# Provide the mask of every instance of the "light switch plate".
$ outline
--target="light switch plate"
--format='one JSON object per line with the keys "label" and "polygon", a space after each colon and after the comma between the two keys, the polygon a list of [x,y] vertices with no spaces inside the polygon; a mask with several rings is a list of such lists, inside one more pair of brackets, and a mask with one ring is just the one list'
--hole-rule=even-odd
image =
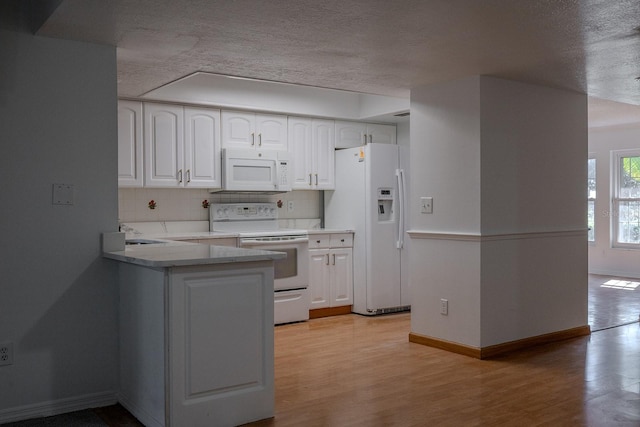
{"label": "light switch plate", "polygon": [[70,184],[53,184],[53,190],[52,203],[55,205],[74,205],[74,186]]}
{"label": "light switch plate", "polygon": [[432,214],[433,212],[433,197],[421,197],[420,199],[421,213],[426,214]]}

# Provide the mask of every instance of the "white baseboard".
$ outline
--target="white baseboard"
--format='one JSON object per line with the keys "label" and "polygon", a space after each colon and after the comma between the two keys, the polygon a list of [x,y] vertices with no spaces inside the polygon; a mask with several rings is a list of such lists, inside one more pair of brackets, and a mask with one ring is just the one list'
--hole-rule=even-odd
{"label": "white baseboard", "polygon": [[80,396],[43,402],[0,410],[0,424],[55,415],[92,408],[107,406],[112,405],[117,403],[116,392],[101,392]]}
{"label": "white baseboard", "polygon": [[622,278],[629,278],[640,279],[640,274],[636,272],[613,271],[609,270],[593,269],[589,269],[589,274],[590,274],[619,277]]}
{"label": "white baseboard", "polygon": [[164,420],[159,420],[151,414],[139,406],[134,404],[130,401],[124,396],[118,392],[117,398],[119,403],[133,415],[139,422],[148,427],[164,427],[165,423]]}

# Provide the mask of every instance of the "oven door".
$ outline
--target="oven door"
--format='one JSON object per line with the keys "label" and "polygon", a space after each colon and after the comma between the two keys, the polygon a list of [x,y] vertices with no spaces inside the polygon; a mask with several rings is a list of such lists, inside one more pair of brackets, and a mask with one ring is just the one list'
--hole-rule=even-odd
{"label": "oven door", "polygon": [[309,274],[308,245],[308,237],[302,237],[296,238],[284,237],[281,241],[274,237],[256,237],[254,238],[246,237],[240,239],[240,247],[245,248],[276,251],[286,253],[286,258],[274,261],[274,287],[275,291],[300,289],[304,289],[308,287]]}

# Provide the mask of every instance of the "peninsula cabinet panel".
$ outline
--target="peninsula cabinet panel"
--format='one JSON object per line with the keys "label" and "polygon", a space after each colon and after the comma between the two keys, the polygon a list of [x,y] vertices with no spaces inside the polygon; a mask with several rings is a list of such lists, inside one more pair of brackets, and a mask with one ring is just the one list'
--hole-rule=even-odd
{"label": "peninsula cabinet panel", "polygon": [[243,417],[245,422],[272,416],[274,407],[273,358],[273,286],[264,286],[273,281],[273,268],[253,268],[248,264],[243,266],[234,266],[226,271],[208,271],[198,267],[180,269],[170,276],[169,370],[170,391],[169,420],[171,426],[213,426],[236,425]]}
{"label": "peninsula cabinet panel", "polygon": [[129,101],[118,101],[118,185],[121,187],[143,187],[143,108],[141,102]]}
{"label": "peninsula cabinet panel", "polygon": [[273,261],[248,262],[177,267],[156,269],[121,263],[119,272],[120,389],[118,395],[123,405],[146,426],[165,427],[211,427],[237,425],[272,417],[274,413]]}

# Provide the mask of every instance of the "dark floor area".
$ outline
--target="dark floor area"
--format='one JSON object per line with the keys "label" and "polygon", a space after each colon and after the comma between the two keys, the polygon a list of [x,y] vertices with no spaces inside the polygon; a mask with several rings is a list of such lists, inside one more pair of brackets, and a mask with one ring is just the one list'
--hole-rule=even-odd
{"label": "dark floor area", "polygon": [[124,408],[120,404],[104,407],[72,412],[55,416],[45,417],[11,423],[2,424],[2,427],[143,427],[143,425]]}

